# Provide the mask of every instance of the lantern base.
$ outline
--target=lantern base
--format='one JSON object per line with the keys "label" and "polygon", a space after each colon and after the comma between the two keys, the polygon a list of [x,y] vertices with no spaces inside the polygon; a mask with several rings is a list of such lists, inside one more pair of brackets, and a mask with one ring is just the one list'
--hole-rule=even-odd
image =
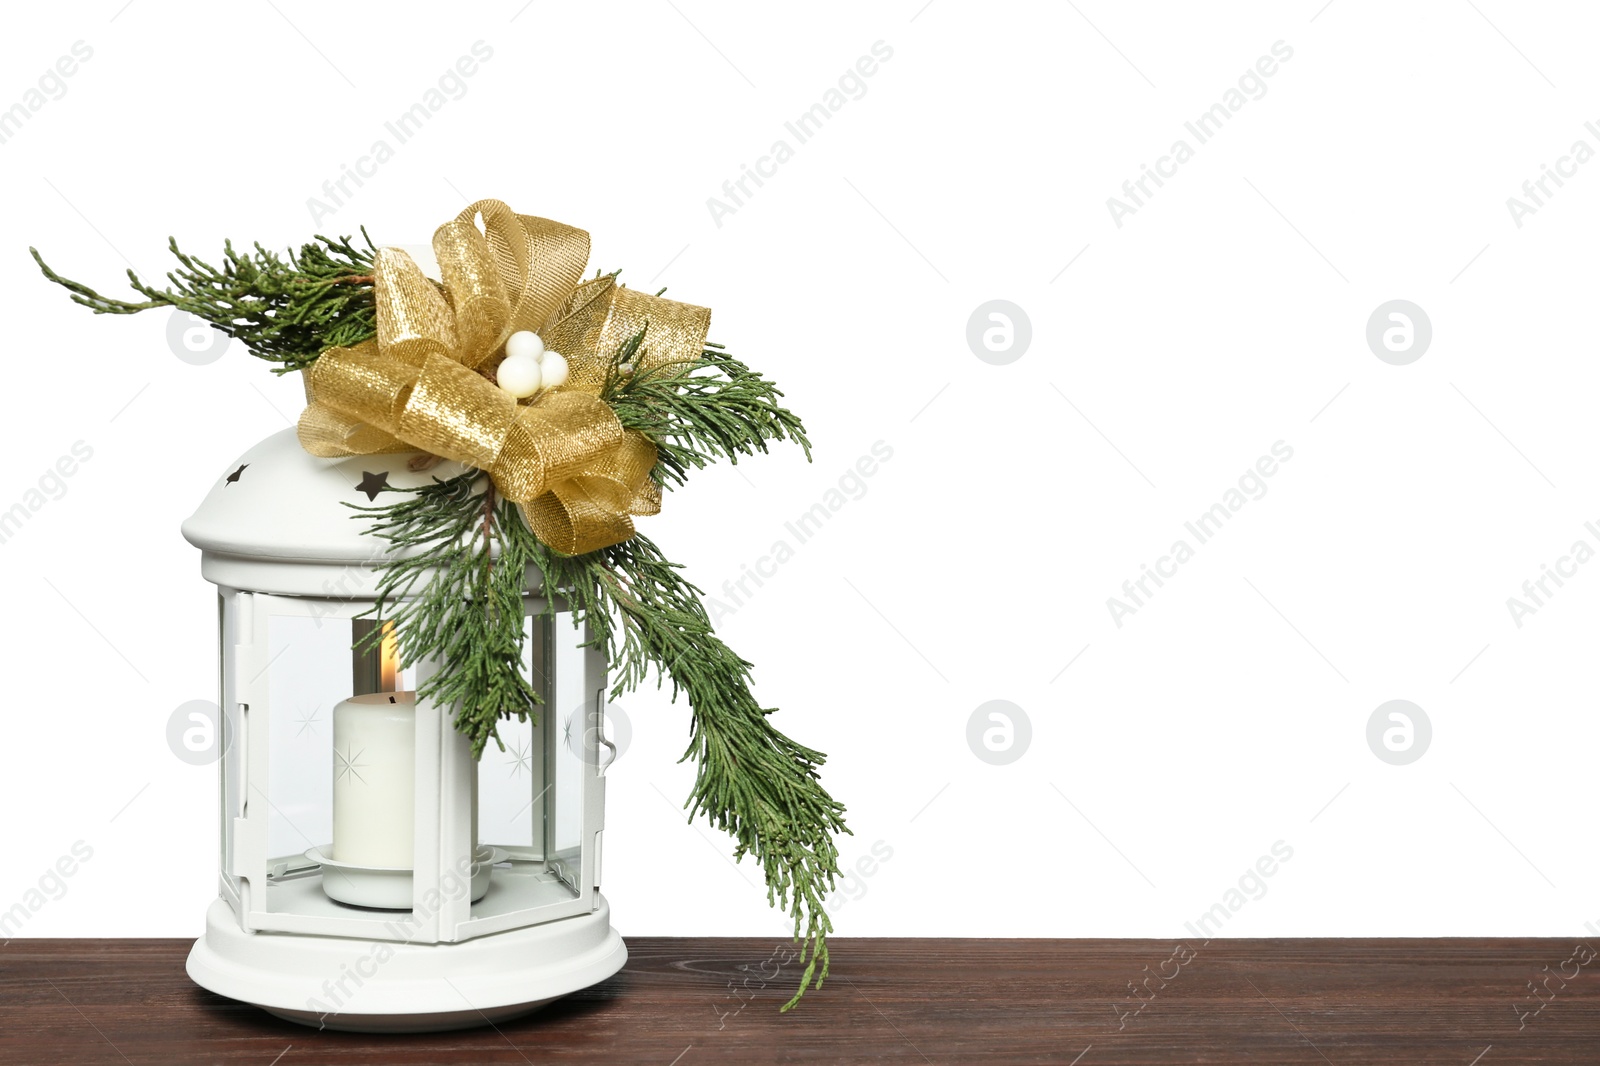
{"label": "lantern base", "polygon": [[258,1006],[283,1019],[315,1027],[360,1032],[428,1032],[475,1027],[515,1017],[610,977],[622,968],[628,956],[624,943],[609,923],[609,906],[597,891],[594,912],[452,943],[429,944],[243,930],[228,901],[218,898],[208,909],[206,934],[195,943],[185,967],[192,980],[211,992]]}

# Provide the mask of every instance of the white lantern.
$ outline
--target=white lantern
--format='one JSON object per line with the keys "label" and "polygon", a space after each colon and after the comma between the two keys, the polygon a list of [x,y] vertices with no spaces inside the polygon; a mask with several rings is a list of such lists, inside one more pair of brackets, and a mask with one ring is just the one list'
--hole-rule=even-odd
{"label": "white lantern", "polygon": [[385,502],[380,487],[412,488],[462,472],[454,463],[414,473],[405,454],[315,459],[288,429],[264,440],[235,461],[182,530],[202,554],[202,574],[219,587],[220,692],[225,750],[220,760],[220,892],[186,966],[198,985],[297,1022],[350,1030],[429,1031],[498,1022],[605,979],[621,969],[627,956],[599,887],[605,764],[605,660],[557,597],[552,620],[536,573],[530,574],[524,666],[544,701],[534,722],[503,721],[504,752],[491,742],[480,764],[453,725],[453,709],[409,700],[438,664],[397,670],[390,638],[372,652],[352,651],[354,641],[383,620],[356,617],[371,610],[379,582],[369,563],[381,558],[388,542],[362,532],[370,523],[346,505]]}

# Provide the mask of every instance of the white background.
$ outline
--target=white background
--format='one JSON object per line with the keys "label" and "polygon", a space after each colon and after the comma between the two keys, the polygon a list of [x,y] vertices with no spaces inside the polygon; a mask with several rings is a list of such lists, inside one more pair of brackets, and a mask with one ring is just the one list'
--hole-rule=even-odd
{"label": "white background", "polygon": [[[214,772],[175,759],[165,737],[174,707],[215,695],[214,598],[177,526],[238,452],[297,417],[301,390],[235,345],[216,363],[195,367],[168,349],[165,314],[96,319],[41,279],[24,249],[110,293],[129,264],[159,277],[168,235],[209,259],[228,237],[280,247],[365,225],[379,242],[419,243],[469,201],[486,196],[591,230],[596,266],[714,309],[712,336],[777,379],[817,442],[811,465],[794,448],[698,476],[643,527],[710,592],[755,562],[879,440],[894,455],[797,555],[720,623],[789,733],[829,753],[824,782],[849,808],[848,865],[879,841],[893,853],[833,907],[840,935],[1177,936],[1280,839],[1294,854],[1227,926],[1228,935],[1575,934],[1600,918],[1589,761],[1596,744],[1593,637],[1600,564],[1585,567],[1518,628],[1505,602],[1600,519],[1593,469],[1595,231],[1600,163],[1583,167],[1518,228],[1505,203],[1600,119],[1595,14],[1583,5],[1347,0],[1211,5],[884,3],[787,8],[705,2],[417,4],[411,16],[298,0],[227,5],[111,1],[19,9],[0,41],[0,109],[17,102],[79,40],[94,54],[0,149],[5,425],[0,511],[20,501],[80,439],[94,454],[0,549],[6,623],[0,911],[21,900],[79,839],[94,855],[22,929],[26,936],[196,935],[213,888]],[[726,837],[682,820],[688,711],[650,689],[623,700],[634,738],[610,777],[605,887],[623,934],[783,934],[753,865],[732,866]],[[1105,603],[1280,440],[1294,458],[1138,612],[1116,626]],[[480,39],[493,57],[335,213],[314,223],[308,204]],[[880,41],[894,53],[828,123],[720,226],[706,206]],[[1432,346],[1406,367],[1380,362],[1364,340],[1368,315],[1392,298],[1417,302],[1432,320]],[[1389,699],[1414,700],[1432,720],[1432,746],[1411,765],[1387,765],[1367,747],[1367,718]],[[979,361],[965,339],[969,315],[991,298],[1016,302],[1032,321],[1032,345],[1009,366]],[[1023,708],[1033,736],[1020,760],[994,767],[968,749],[968,717],[995,698]],[[1294,53],[1209,144],[1183,131],[1280,40]],[[1196,155],[1119,229],[1105,202],[1183,136]]]}

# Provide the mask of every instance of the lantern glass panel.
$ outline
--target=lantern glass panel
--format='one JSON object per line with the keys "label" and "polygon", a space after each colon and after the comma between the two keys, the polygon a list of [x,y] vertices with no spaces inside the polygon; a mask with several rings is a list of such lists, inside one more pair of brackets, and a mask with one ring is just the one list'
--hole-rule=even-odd
{"label": "lantern glass panel", "polygon": [[508,852],[511,865],[496,880],[488,895],[472,907],[475,917],[574,899],[580,895],[581,849],[585,811],[581,737],[569,735],[567,725],[571,709],[581,704],[584,662],[570,614],[561,612],[552,620],[535,601],[526,615],[522,667],[543,702],[534,710],[533,721],[501,719],[497,732],[506,749],[490,741],[477,768],[477,837],[481,843]]}
{"label": "lantern glass panel", "polygon": [[233,612],[228,609],[230,594],[218,594],[218,677],[222,687],[218,704],[222,708],[227,740],[221,764],[221,787],[219,791],[221,807],[221,870],[223,879],[237,897],[239,890],[238,880],[231,871],[235,869],[233,820],[244,815],[243,779],[244,755],[247,733],[244,709],[234,696],[235,680],[229,676],[226,649],[232,648],[238,641],[236,620]]}
{"label": "lantern glass panel", "polygon": [[545,790],[544,732],[541,724],[510,719],[499,722],[498,734],[505,747],[503,752],[492,740],[486,747],[478,767],[478,838],[482,843],[501,848],[518,857],[543,859],[542,794]]}
{"label": "lantern glass panel", "polygon": [[566,639],[555,641],[556,693],[548,708],[548,721],[555,738],[552,748],[553,811],[547,821],[547,856],[566,882],[576,884],[580,875],[580,856],[584,827],[585,749],[594,742],[587,710],[594,694],[584,693],[583,652],[572,635],[571,615],[562,615],[555,623],[566,628]]}
{"label": "lantern glass panel", "polygon": [[[289,610],[267,614],[265,687],[263,693],[269,706],[266,794],[254,789],[245,799],[266,804],[267,871],[270,882],[285,884],[314,876],[318,865],[305,855],[308,849],[328,847],[334,839],[333,783],[343,761],[347,773],[359,774],[378,753],[351,750],[337,754],[334,742],[334,708],[350,696],[387,691],[407,691],[415,672],[398,668],[393,642],[381,642],[357,651],[353,646],[383,622],[343,616],[346,606],[337,614],[278,600]],[[328,905],[309,890],[266,894],[269,911],[296,911],[305,907],[308,895],[319,911]]]}
{"label": "lantern glass panel", "polygon": [[273,614],[269,617],[267,649],[269,659],[267,691],[272,711],[269,728],[267,847],[269,871],[310,865],[303,852],[332,840],[332,707],[351,694],[351,622],[347,619]]}

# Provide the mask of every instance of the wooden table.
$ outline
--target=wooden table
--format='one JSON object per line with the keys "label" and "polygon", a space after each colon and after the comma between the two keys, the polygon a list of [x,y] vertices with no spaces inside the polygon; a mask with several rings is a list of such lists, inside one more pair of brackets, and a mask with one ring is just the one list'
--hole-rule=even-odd
{"label": "wooden table", "polygon": [[[1600,1063],[1600,959],[1559,940],[1222,940],[1183,948],[1164,940],[836,940],[833,977],[789,1015],[777,1012],[793,985],[793,963],[774,975],[787,945],[762,940],[634,938],[628,967],[613,979],[519,1021],[494,1028],[418,1036],[371,1036],[305,1029],[195,988],[182,971],[189,942],[170,940],[13,940],[0,949],[0,1064],[203,1064],[648,1063],[658,1066],[777,1062],[1150,1064],[1213,1063],[1499,1066],[1510,1063]],[[1143,980],[1143,1010],[1130,988]]]}

